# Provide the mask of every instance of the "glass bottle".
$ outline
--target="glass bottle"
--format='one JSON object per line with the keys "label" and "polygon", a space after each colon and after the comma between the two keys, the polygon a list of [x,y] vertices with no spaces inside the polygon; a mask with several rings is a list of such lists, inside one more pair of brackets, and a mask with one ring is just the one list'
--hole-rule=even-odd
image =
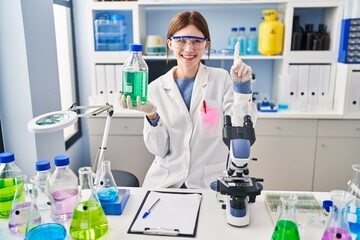
{"label": "glass bottle", "polygon": [[350,231],[350,232],[356,236],[356,240],[360,240],[360,164],[354,164],[352,165],[353,175],[351,182],[350,180],[349,187],[349,193],[353,196],[353,200],[351,201],[350,206],[348,209],[348,220]]}
{"label": "glass bottle", "polygon": [[237,27],[233,27],[232,26],[231,31],[228,37],[228,49],[233,52],[234,51],[237,40],[238,34]]}
{"label": "glass bottle", "polygon": [[94,240],[99,238],[105,234],[108,230],[108,222],[104,212],[98,199],[95,191],[93,187],[93,183],[92,172],[90,167],[83,167],[79,169],[80,189],[80,196],[79,203],[76,205],[70,226],[69,231],[73,239],[88,240]]}
{"label": "glass bottle", "polygon": [[78,181],[77,177],[73,171],[69,167],[69,157],[65,155],[59,155],[54,157],[54,163],[56,167],[54,172],[48,181],[48,187],[49,195],[51,202],[51,215],[54,220],[60,222],[66,221],[71,219],[73,214],[74,208],[77,203],[78,193]]}
{"label": "glass bottle", "polygon": [[115,180],[111,172],[111,162],[108,160],[104,160],[102,164],[102,167],[100,173],[99,182],[97,188],[97,195],[101,203],[113,203],[117,201],[118,196],[118,192]]}
{"label": "glass bottle", "polygon": [[52,175],[50,171],[51,166],[49,160],[40,160],[36,162],[36,170],[37,172],[34,178],[35,183],[35,187],[37,187],[37,191],[38,191],[37,197],[35,200],[35,202],[39,210],[45,210],[49,209],[50,204],[50,198],[48,197],[47,184],[47,183],[51,176]]}
{"label": "glass bottle", "polygon": [[257,55],[258,53],[258,35],[256,31],[256,27],[250,27],[250,32],[247,39],[246,46],[246,54],[249,55]]}
{"label": "glass bottle", "polygon": [[300,16],[294,16],[293,19],[293,30],[291,46],[291,50],[303,50],[304,48],[304,31],[302,27],[300,25]]}
{"label": "glass bottle", "polygon": [[305,26],[306,36],[305,34],[306,38],[306,45],[305,49],[308,50],[313,50],[313,42],[316,34],[315,33],[313,30],[313,24],[306,24]]}
{"label": "glass bottle", "polygon": [[0,218],[9,218],[11,207],[12,209],[12,202],[17,188],[15,180],[15,176],[23,175],[23,172],[16,166],[15,161],[14,153],[10,152],[0,153]]}
{"label": "glass bottle", "polygon": [[[9,220],[8,224],[9,230],[15,233],[25,233],[26,227],[30,212],[31,203],[31,199],[29,190],[27,186],[27,179],[26,175],[20,175],[15,178],[15,183],[17,187],[15,193],[10,213]],[[35,213],[37,215],[36,220],[37,223],[40,223],[41,220],[40,215]],[[37,209],[35,205],[35,212]]]}
{"label": "glass bottle", "polygon": [[245,32],[245,27],[239,27],[239,33],[237,38],[237,42],[239,42],[240,46],[240,52],[239,50],[240,56],[246,55],[246,51],[247,47],[246,45],[247,41],[247,36]]}
{"label": "glass bottle", "polygon": [[286,194],[288,195],[283,195],[280,197],[281,203],[281,211],[273,233],[272,236],[272,240],[300,240],[300,237],[297,224],[295,213],[297,200],[297,196],[293,194]]}
{"label": "glass bottle", "polygon": [[66,228],[62,224],[54,222],[49,213],[45,211],[38,211],[36,204],[36,200],[38,197],[38,189],[39,189],[36,185],[35,177],[34,176],[30,178],[31,190],[32,188],[31,195],[31,201],[29,213],[29,217],[26,226],[26,230],[25,239],[28,240],[65,240],[67,235]]}
{"label": "glass bottle", "polygon": [[137,106],[137,97],[139,96],[142,104],[145,104],[147,100],[148,86],[148,67],[142,55],[142,48],[143,48],[142,44],[129,44],[130,51],[130,55],[125,62],[123,66],[122,75],[122,92],[126,97],[130,95],[132,102],[133,106]]}
{"label": "glass bottle", "polygon": [[349,231],[349,227],[347,219],[347,208],[352,198],[351,194],[345,191],[339,190],[335,190],[330,193],[333,204],[331,210],[331,215],[327,226],[322,236],[322,240],[350,240],[352,239]]}

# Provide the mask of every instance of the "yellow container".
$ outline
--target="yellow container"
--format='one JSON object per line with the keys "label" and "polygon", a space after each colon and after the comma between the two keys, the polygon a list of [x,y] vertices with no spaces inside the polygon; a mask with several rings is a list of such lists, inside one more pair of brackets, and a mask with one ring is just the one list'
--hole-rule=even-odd
{"label": "yellow container", "polygon": [[262,13],[265,20],[260,24],[259,29],[258,46],[258,50],[261,54],[270,56],[271,55],[276,55],[282,53],[283,49],[284,25],[284,24],[277,20],[279,20],[278,14],[281,13],[276,10],[263,10]]}

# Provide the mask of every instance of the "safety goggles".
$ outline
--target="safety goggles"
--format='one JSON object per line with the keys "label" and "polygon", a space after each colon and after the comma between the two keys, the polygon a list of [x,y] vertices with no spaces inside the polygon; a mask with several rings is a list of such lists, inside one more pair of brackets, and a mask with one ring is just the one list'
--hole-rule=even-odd
{"label": "safety goggles", "polygon": [[207,38],[194,36],[173,36],[169,38],[172,41],[174,48],[180,49],[184,49],[187,45],[187,44],[191,44],[192,47],[197,50],[200,50],[205,48],[206,43],[208,40]]}

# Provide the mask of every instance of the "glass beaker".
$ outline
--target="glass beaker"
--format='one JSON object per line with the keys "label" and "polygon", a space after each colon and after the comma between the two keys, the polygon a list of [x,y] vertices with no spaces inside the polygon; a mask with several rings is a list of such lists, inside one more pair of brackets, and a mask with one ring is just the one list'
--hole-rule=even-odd
{"label": "glass beaker", "polygon": [[360,240],[360,164],[354,164],[352,165],[353,173],[353,177],[349,184],[349,192],[353,197],[353,198],[348,209],[348,215],[347,217],[350,231],[354,236],[356,240]]}
{"label": "glass beaker", "polygon": [[350,240],[352,239],[350,234],[349,229],[347,218],[347,208],[352,198],[352,197],[348,192],[340,190],[334,190],[330,192],[331,198],[333,203],[331,209],[331,215],[327,226],[322,236],[322,240]]}
{"label": "glass beaker", "polygon": [[118,192],[117,188],[116,183],[112,174],[111,169],[110,161],[108,160],[104,160],[102,164],[102,167],[100,173],[99,182],[97,188],[97,195],[101,203],[113,203],[117,201],[118,197]]}
{"label": "glass beaker", "polygon": [[281,195],[280,199],[281,201],[281,211],[273,233],[272,236],[272,240],[300,240],[300,237],[298,228],[295,214],[297,199],[297,195],[293,194],[284,194],[286,195]]}
{"label": "glass beaker", "polygon": [[[31,188],[31,202],[30,206],[29,217],[26,226],[26,231],[25,240],[65,240],[67,233],[66,228],[61,224],[56,222],[51,218],[50,211],[43,211],[39,212],[36,205],[36,200],[38,197],[38,189],[35,182],[34,177],[30,178]],[[39,217],[41,218],[41,222],[39,221]]]}
{"label": "glass beaker", "polygon": [[[8,224],[9,230],[15,233],[24,233],[26,230],[26,226],[29,216],[31,205],[31,199],[29,191],[27,184],[27,177],[24,175],[20,175],[15,177],[15,181],[16,189],[10,213],[9,220]],[[37,213],[35,221],[39,224],[41,220],[40,215]],[[36,206],[35,207],[36,211],[37,211]]]}
{"label": "glass beaker", "polygon": [[80,198],[78,203],[75,207],[69,231],[72,238],[76,239],[93,240],[97,239],[104,235],[108,230],[108,223],[107,219],[98,199],[95,191],[93,187],[93,173],[90,167],[83,167],[79,169],[80,191]]}

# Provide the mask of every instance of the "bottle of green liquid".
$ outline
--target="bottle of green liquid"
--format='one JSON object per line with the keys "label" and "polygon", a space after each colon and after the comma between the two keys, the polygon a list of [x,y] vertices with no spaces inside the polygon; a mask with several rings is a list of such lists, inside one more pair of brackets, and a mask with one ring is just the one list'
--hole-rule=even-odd
{"label": "bottle of green liquid", "polygon": [[96,192],[93,187],[92,172],[90,167],[83,167],[79,169],[80,189],[81,189],[79,202],[75,207],[70,226],[69,230],[70,234],[73,239],[84,240],[93,240],[98,239],[104,235],[108,230],[108,222],[104,212],[102,208],[98,198]]}
{"label": "bottle of green liquid", "polygon": [[280,197],[281,201],[281,211],[279,217],[272,235],[272,240],[300,240],[300,236],[299,233],[296,219],[295,214],[297,200],[297,196],[293,194],[288,194],[290,195],[284,195]]}
{"label": "bottle of green liquid", "polygon": [[129,44],[130,51],[130,55],[123,65],[122,76],[122,92],[126,97],[130,95],[132,102],[133,106],[137,106],[137,97],[139,96],[142,104],[145,104],[147,100],[148,76],[148,67],[142,55],[142,48],[143,48],[142,44]]}
{"label": "bottle of green liquid", "polygon": [[23,174],[23,172],[18,168],[14,162],[15,160],[14,153],[10,152],[0,153],[0,218],[9,218],[13,200],[16,190],[22,186],[16,184],[16,179],[14,178]]}

